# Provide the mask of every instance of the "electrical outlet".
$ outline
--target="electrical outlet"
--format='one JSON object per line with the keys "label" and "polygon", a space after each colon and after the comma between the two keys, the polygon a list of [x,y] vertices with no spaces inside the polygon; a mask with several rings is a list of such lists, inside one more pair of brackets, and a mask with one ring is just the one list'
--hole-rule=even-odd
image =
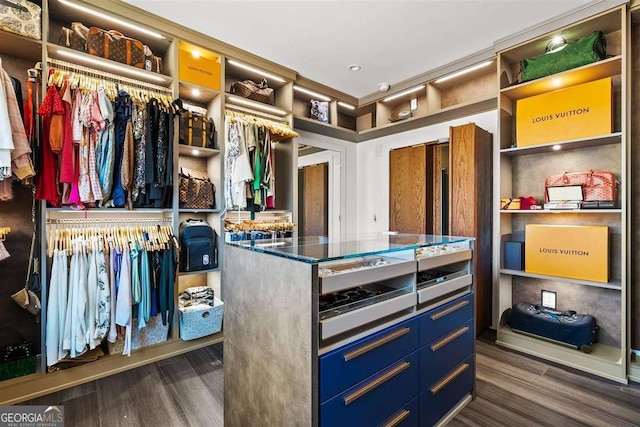
{"label": "electrical outlet", "polygon": [[557,292],[542,290],[541,294],[542,294],[541,298],[542,304],[540,304],[544,307],[552,309],[556,309],[557,307]]}

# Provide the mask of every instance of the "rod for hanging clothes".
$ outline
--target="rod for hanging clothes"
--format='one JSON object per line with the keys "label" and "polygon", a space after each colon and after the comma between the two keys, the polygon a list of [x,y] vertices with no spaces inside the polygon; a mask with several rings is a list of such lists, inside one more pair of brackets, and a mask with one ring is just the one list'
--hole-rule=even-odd
{"label": "rod for hanging clothes", "polygon": [[100,79],[107,79],[123,83],[123,84],[133,86],[151,91],[160,92],[172,95],[173,93],[172,89],[157,85],[106,72],[97,70],[87,67],[64,61],[51,58],[47,58],[47,62],[55,68],[87,75]]}
{"label": "rod for hanging clothes", "polygon": [[287,121],[281,117],[274,115],[253,110],[245,107],[228,104],[225,107],[225,115],[232,117],[236,117],[248,119],[265,118],[283,124],[288,125]]}
{"label": "rod for hanging clothes", "polygon": [[[299,134],[292,129],[288,123],[281,118],[266,113],[262,113],[234,105],[225,105],[225,117],[233,119],[239,119],[255,123],[269,130],[273,136],[278,136],[284,138],[294,138],[299,137]],[[278,139],[272,139],[273,142],[277,142]]]}
{"label": "rod for hanging clothes", "polygon": [[47,219],[47,224],[106,224],[119,223],[123,224],[136,223],[170,223],[174,220],[171,218],[157,218],[141,217],[137,218],[133,217],[128,218],[123,218],[51,218]]}

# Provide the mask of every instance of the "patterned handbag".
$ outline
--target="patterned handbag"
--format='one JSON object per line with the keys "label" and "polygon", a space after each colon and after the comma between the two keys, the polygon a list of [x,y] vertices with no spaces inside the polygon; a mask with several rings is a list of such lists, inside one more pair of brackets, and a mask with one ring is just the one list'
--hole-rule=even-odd
{"label": "patterned handbag", "polygon": [[75,50],[87,52],[87,37],[90,29],[79,22],[72,22],[70,28],[61,27],[58,44]]}
{"label": "patterned handbag", "polygon": [[31,1],[23,0],[0,0],[0,30],[2,30],[38,40],[41,40],[41,7]]}
{"label": "patterned handbag", "polygon": [[161,74],[163,73],[163,65],[162,58],[158,56],[154,55],[150,48],[146,45],[144,45],[145,59],[144,68],[145,70],[155,72]]}
{"label": "patterned handbag", "polygon": [[216,190],[215,186],[210,180],[206,173],[197,171],[183,167],[181,167],[179,174],[179,202],[180,208],[195,209],[211,209],[215,208],[215,196]]}
{"label": "patterned handbag", "polygon": [[275,94],[273,89],[268,87],[267,79],[262,79],[260,84],[256,83],[251,80],[238,81],[233,83],[231,87],[231,93],[235,94],[239,96],[260,102],[272,105],[275,105]]}
{"label": "patterned handbag", "polygon": [[[545,181],[545,188],[550,187],[576,185],[582,185],[584,197],[584,201],[616,201],[616,195],[617,180],[613,173],[604,171],[589,170],[585,172],[574,172],[570,173],[564,172],[564,174],[547,177]],[[548,202],[548,196],[545,190],[545,202]]]}
{"label": "patterned handbag", "polygon": [[146,57],[143,44],[138,40],[127,37],[114,30],[108,31],[95,27],[90,27],[87,39],[87,47],[90,54],[143,69]]}

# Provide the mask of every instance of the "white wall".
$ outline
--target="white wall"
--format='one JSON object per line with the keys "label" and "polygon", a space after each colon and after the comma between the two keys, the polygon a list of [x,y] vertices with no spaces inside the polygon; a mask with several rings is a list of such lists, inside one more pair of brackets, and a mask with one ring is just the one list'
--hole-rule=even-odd
{"label": "white wall", "polygon": [[[294,140],[298,143],[334,151],[339,153],[340,163],[335,165],[339,172],[340,191],[339,192],[339,202],[335,200],[335,204],[340,208],[334,210],[333,218],[329,218],[330,223],[338,224],[335,222],[339,220],[339,226],[340,234],[353,233],[356,229],[356,217],[357,213],[356,196],[356,174],[357,170],[356,153],[357,148],[355,143],[316,134],[301,130],[296,130],[301,136]],[[334,217],[338,214],[338,218]]]}
{"label": "white wall", "polygon": [[357,208],[356,221],[358,233],[375,232],[388,230],[389,222],[389,153],[391,149],[409,146],[432,141],[449,136],[449,127],[466,124],[471,122],[494,134],[494,144],[497,137],[497,111],[494,110],[443,123],[376,139],[357,144],[356,192],[347,194],[350,198],[355,194],[357,198]]}

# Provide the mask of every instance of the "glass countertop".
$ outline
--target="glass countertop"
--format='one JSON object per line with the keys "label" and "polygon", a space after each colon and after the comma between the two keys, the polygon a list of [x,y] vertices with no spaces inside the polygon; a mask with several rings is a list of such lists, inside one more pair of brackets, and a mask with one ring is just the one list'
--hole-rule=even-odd
{"label": "glass countertop", "polygon": [[341,236],[340,238],[333,238],[325,236],[300,238],[296,240],[290,239],[278,239],[252,240],[232,242],[227,242],[227,244],[244,248],[251,250],[311,263],[316,263],[335,260],[396,252],[430,246],[465,242],[475,239],[470,237],[412,234],[367,233],[367,234]]}

